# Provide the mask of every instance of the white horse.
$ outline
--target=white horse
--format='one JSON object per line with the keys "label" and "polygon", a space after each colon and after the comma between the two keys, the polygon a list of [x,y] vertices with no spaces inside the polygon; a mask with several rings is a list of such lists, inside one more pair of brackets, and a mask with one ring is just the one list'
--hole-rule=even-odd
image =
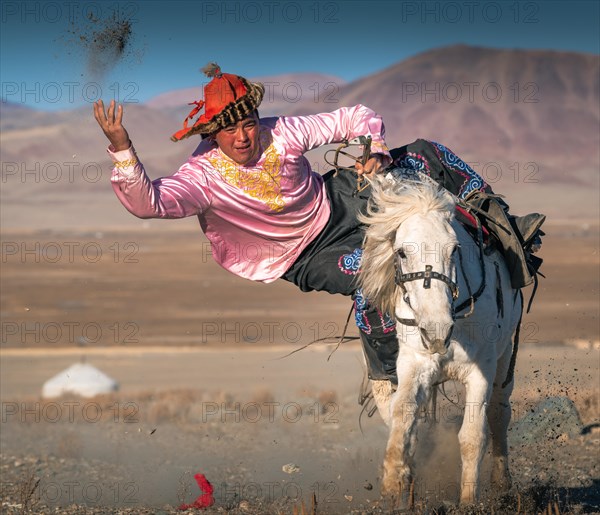
{"label": "white horse", "polygon": [[511,367],[512,339],[520,320],[522,298],[519,291],[512,288],[509,273],[502,257],[498,252],[484,253],[462,225],[455,220],[455,199],[446,191],[428,181],[392,180],[388,177],[373,179],[372,205],[362,221],[368,225],[359,281],[365,295],[371,302],[396,317],[398,324],[399,352],[397,361],[398,387],[394,393],[389,381],[372,381],[372,389],[380,414],[390,430],[384,464],[382,495],[403,507],[411,507],[414,469],[412,459],[415,449],[418,412],[429,399],[435,385],[452,379],[464,384],[466,391],[465,413],[459,435],[462,470],[460,502],[464,504],[475,502],[479,494],[480,468],[487,441],[486,417],[491,431],[493,461],[492,482],[505,491],[512,484],[508,467],[507,429],[511,414],[509,399],[513,386],[511,369],[508,384],[503,385]]}

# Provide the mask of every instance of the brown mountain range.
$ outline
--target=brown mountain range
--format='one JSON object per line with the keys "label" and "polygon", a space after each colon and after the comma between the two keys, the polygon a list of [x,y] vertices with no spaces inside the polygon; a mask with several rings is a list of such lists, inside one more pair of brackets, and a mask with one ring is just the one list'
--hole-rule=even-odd
{"label": "brown mountain range", "polygon": [[[460,154],[480,160],[539,161],[552,167],[545,180],[569,184],[574,179],[591,186],[590,177],[586,171],[599,168],[600,102],[600,61],[597,55],[550,51],[496,50],[461,45],[438,49],[412,57],[380,72],[340,87],[336,101],[341,105],[365,104],[381,114],[385,120],[389,143],[406,142],[421,137],[446,143]],[[293,114],[318,112],[333,107],[323,101],[299,106],[293,110]]]}

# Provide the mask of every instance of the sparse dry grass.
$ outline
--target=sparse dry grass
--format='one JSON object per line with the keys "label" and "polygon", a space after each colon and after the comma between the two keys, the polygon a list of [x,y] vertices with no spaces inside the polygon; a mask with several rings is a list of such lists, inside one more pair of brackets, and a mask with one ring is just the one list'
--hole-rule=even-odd
{"label": "sparse dry grass", "polygon": [[21,513],[29,513],[35,510],[37,502],[35,494],[40,482],[40,478],[37,478],[33,470],[26,470],[22,483],[19,486],[19,502],[21,505]]}
{"label": "sparse dry grass", "polygon": [[[31,399],[18,402],[19,414],[13,417],[27,424],[37,423],[54,419],[76,423],[91,422],[95,423],[120,421],[156,424],[161,422],[182,423],[196,423],[200,421],[207,406],[215,409],[236,411],[251,404],[262,406],[274,403],[296,403],[303,407],[311,408],[318,404],[322,413],[329,412],[328,407],[339,402],[336,391],[330,390],[300,392],[297,397],[279,399],[267,388],[259,388],[242,399],[224,390],[219,390],[211,393],[199,390],[187,389],[176,389],[158,392],[144,391],[131,395],[125,395],[119,392],[97,396],[91,399],[83,399],[72,396],[65,396],[54,399]],[[13,401],[6,401],[9,405]]]}

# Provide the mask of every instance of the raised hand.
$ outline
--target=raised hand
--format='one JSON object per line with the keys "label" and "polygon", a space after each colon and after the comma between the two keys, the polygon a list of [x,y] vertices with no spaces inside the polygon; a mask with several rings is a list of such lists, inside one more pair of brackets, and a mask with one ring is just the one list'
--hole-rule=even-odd
{"label": "raised hand", "polygon": [[122,124],[123,112],[123,106],[119,104],[115,115],[115,100],[111,101],[106,114],[102,99],[94,103],[94,116],[106,136],[112,145],[115,151],[126,150],[132,145],[127,132]]}

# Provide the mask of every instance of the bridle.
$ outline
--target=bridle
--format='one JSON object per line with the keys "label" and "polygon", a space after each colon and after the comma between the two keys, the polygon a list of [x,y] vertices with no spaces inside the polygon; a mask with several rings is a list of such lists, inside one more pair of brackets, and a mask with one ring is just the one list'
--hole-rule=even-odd
{"label": "bridle", "polygon": [[[457,306],[454,306],[454,302],[458,300],[459,294],[459,289],[457,284],[450,278],[444,274],[434,271],[432,265],[426,265],[425,270],[418,272],[404,273],[402,269],[402,251],[399,249],[394,252],[395,266],[395,283],[401,290],[405,298],[407,293],[405,283],[417,280],[423,279],[423,288],[428,290],[431,286],[431,279],[439,280],[445,283],[451,291],[453,301],[452,314],[453,320],[467,318],[473,314],[475,301],[479,298],[486,286],[485,275],[485,266],[483,254],[483,236],[481,224],[477,218],[477,228],[479,255],[479,259],[482,277],[481,283],[477,291],[473,293],[467,276],[464,270],[462,253],[460,245],[456,247],[459,264],[469,296],[464,302]],[[397,318],[397,321],[404,325],[411,326],[417,326],[416,319]],[[468,306],[470,306],[470,310],[466,313],[458,315],[458,313]]]}
{"label": "bridle", "polygon": [[429,289],[431,286],[431,279],[436,279],[445,283],[450,288],[452,295],[454,301],[459,297],[459,289],[457,284],[447,276],[441,273],[433,271],[433,267],[427,264],[424,271],[407,273],[403,273],[401,261],[400,251],[396,251],[395,256],[395,284],[399,286],[405,294],[406,291],[403,283],[424,279],[423,286],[424,289]]}
{"label": "bridle", "polygon": [[[444,274],[434,271],[432,265],[426,265],[424,271],[407,273],[403,273],[402,266],[402,253],[400,249],[394,252],[395,264],[395,283],[401,290],[404,297],[406,298],[407,291],[404,283],[423,279],[423,289],[430,289],[432,279],[440,280],[448,286],[452,294],[453,302],[458,299],[459,293],[458,285],[450,278]],[[415,319],[398,318],[398,322],[408,326],[416,326],[417,323]]]}

